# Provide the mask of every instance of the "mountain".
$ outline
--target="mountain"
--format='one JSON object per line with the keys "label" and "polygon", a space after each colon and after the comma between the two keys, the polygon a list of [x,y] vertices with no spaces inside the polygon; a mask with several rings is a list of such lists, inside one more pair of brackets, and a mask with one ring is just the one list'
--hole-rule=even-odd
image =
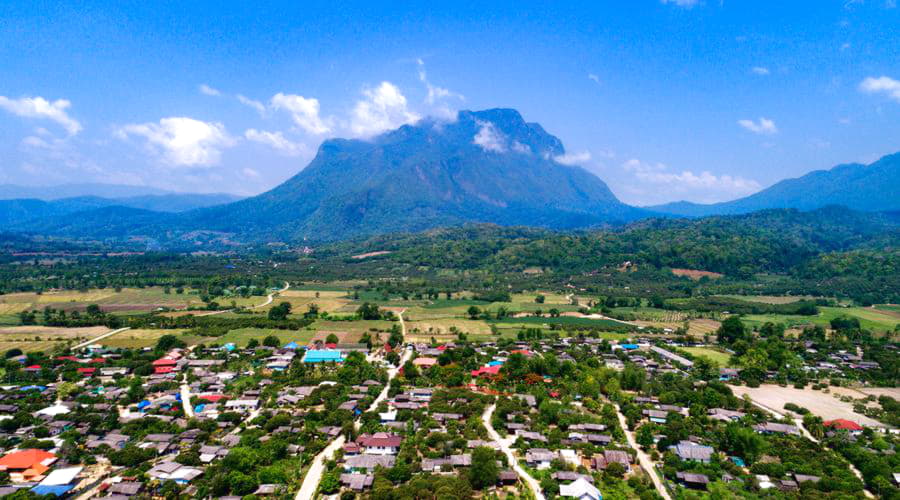
{"label": "mountain", "polygon": [[570,228],[631,221],[649,213],[621,203],[601,179],[579,167],[561,164],[554,159],[566,153],[561,142],[536,123],[526,123],[517,111],[510,109],[493,109],[479,112],[461,111],[454,122],[426,119],[414,125],[406,125],[369,140],[332,139],[324,142],[309,165],[295,176],[266,193],[231,204],[186,213],[181,224],[184,228],[237,232],[244,238],[325,241],[387,232],[412,231],[477,222],[557,228]]}
{"label": "mountain", "polygon": [[[241,198],[228,194],[179,194],[162,192],[165,194],[145,195],[113,199],[91,196],[84,196],[56,199],[47,201],[40,199],[0,199],[0,228],[12,227],[25,223],[32,225],[35,221],[50,222],[53,227],[53,220],[59,218],[61,224],[69,224],[62,219],[69,215],[106,207],[121,207],[156,212],[181,212],[233,202]],[[84,222],[89,225],[92,218],[87,217]]]}
{"label": "mountain", "polygon": [[794,208],[802,210],[811,210],[830,205],[842,205],[859,211],[883,211],[900,210],[900,152],[883,157],[870,165],[856,164],[843,164],[828,170],[813,171],[799,178],[784,180],[755,194],[733,201],[704,205],[684,201],[649,207],[649,210],[676,215],[696,217],[710,215],[742,214],[770,208]]}
{"label": "mountain", "polygon": [[17,199],[34,199],[48,201],[66,198],[89,197],[95,197],[112,199],[152,195],[160,195],[171,193],[161,189],[143,186],[121,185],[97,183],[78,183],[49,186],[25,186],[10,184],[0,184],[0,200]]}

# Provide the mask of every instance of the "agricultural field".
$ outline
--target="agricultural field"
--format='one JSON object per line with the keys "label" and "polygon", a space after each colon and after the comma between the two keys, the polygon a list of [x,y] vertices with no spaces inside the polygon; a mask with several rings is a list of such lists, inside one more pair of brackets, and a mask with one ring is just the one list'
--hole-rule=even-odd
{"label": "agricultural field", "polygon": [[461,332],[473,335],[490,335],[491,331],[489,326],[484,320],[473,320],[458,318],[449,318],[447,319],[432,319],[417,321],[406,321],[407,333],[412,336],[422,336],[429,337],[432,335],[444,335],[455,334],[451,332],[451,327]]}
{"label": "agricultural field", "polygon": [[346,291],[308,290],[295,290],[291,289],[281,293],[275,297],[271,305],[259,309],[265,311],[283,302],[290,302],[294,314],[301,314],[307,311],[309,305],[314,304],[318,305],[321,312],[326,312],[330,314],[337,313],[346,313],[354,311],[355,307],[347,308],[354,302],[347,297]]}
{"label": "agricultural field", "polygon": [[[143,289],[127,288],[117,292],[113,288],[89,290],[85,292],[75,291],[49,291],[41,294],[33,293],[14,293],[0,296],[0,315],[11,315],[27,310],[42,310],[47,306],[68,311],[83,310],[90,304],[98,304],[105,312],[121,313],[150,311],[163,307],[176,309],[203,305],[198,293],[188,290],[181,294],[171,293],[165,294],[162,287],[149,287]],[[259,303],[260,299],[256,298],[255,303]]]}
{"label": "agricultural field", "polygon": [[37,326],[13,326],[9,327],[0,327],[0,352],[4,352],[17,347],[24,352],[45,351],[51,352],[54,348],[85,341],[99,336],[111,330],[103,326],[92,327],[68,328]]}
{"label": "agricultural field", "polygon": [[807,316],[772,314],[754,315],[748,315],[741,318],[750,326],[760,326],[766,322],[783,323],[789,327],[810,324],[817,324],[828,327],[832,319],[843,316],[851,316],[859,319],[861,327],[877,332],[892,331],[900,321],[900,313],[890,310],[880,309],[876,307],[819,307],[820,313],[815,316]]}
{"label": "agricultural field", "polygon": [[685,351],[695,356],[704,356],[717,363],[722,367],[730,367],[734,366],[730,362],[731,355],[728,353],[717,349],[706,347],[682,347],[681,350]]}
{"label": "agricultural field", "polygon": [[165,335],[175,335],[181,340],[190,345],[194,345],[206,342],[209,344],[211,337],[204,337],[183,335],[184,330],[180,329],[168,329],[164,330],[150,329],[129,329],[116,334],[101,340],[99,344],[111,348],[138,348],[153,347],[157,342],[159,338]]}
{"label": "agricultural field", "polygon": [[817,297],[807,296],[768,296],[762,295],[758,296],[750,295],[719,295],[715,297],[721,297],[740,300],[748,302],[754,302],[768,304],[785,304],[797,302],[801,300],[813,300]]}
{"label": "agricultural field", "polygon": [[853,421],[865,426],[884,427],[884,424],[863,415],[854,412],[852,404],[841,401],[832,394],[809,388],[801,389],[768,384],[755,388],[751,388],[744,386],[732,386],[733,393],[741,398],[746,393],[758,404],[781,414],[785,414],[784,403],[794,403],[809,410],[815,415],[821,417],[825,420],[840,419],[845,419]]}

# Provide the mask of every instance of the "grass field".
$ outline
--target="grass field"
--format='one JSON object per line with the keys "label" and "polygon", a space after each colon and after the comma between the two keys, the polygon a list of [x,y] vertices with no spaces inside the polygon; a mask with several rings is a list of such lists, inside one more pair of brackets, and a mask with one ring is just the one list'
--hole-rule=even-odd
{"label": "grass field", "polygon": [[[164,293],[164,289],[160,287],[141,288],[127,288],[117,292],[113,288],[99,290],[77,291],[51,291],[40,294],[32,293],[17,293],[0,296],[0,315],[14,314],[27,310],[41,310],[48,306],[56,309],[71,310],[82,310],[91,304],[99,304],[103,310],[110,312],[149,311],[162,307],[179,308],[202,305],[199,295],[188,290],[184,294]],[[254,303],[260,303],[257,297]]]}
{"label": "grass field", "polygon": [[102,326],[94,327],[68,328],[37,326],[11,326],[9,327],[0,327],[0,352],[4,352],[10,349],[17,348],[25,352],[29,352],[45,350],[50,351],[55,347],[87,340],[101,335],[111,330]]}
{"label": "grass field", "polygon": [[472,320],[456,318],[448,319],[435,319],[406,322],[407,331],[412,335],[423,335],[428,336],[434,334],[451,334],[450,327],[454,327],[461,332],[473,335],[489,335],[491,331],[489,326],[485,321],[479,320]]}
{"label": "grass field", "polygon": [[102,345],[112,348],[136,348],[153,347],[157,342],[159,338],[165,335],[175,335],[184,342],[189,345],[195,345],[201,343],[211,343],[210,337],[190,336],[183,335],[184,330],[178,329],[157,330],[155,329],[131,329],[118,333],[99,342]]}
{"label": "grass field", "polygon": [[730,354],[716,349],[705,347],[683,347],[681,349],[695,356],[704,356],[719,364],[722,367],[733,367],[730,363]]}
{"label": "grass field", "polygon": [[245,347],[250,340],[255,338],[261,343],[266,336],[273,335],[278,337],[282,345],[295,341],[299,344],[303,345],[308,343],[315,335],[314,331],[303,329],[295,331],[291,330],[244,328],[230,331],[225,336],[210,338],[205,338],[205,343],[208,344],[216,343],[220,345],[228,343],[233,343],[240,347]]}
{"label": "grass field", "polygon": [[721,295],[716,297],[722,297],[741,300],[748,302],[753,302],[769,304],[786,304],[808,299],[815,299],[811,296],[763,296],[741,295]]}
{"label": "grass field", "polygon": [[787,327],[806,324],[817,324],[828,327],[832,319],[845,315],[858,318],[862,327],[868,329],[879,332],[892,331],[900,321],[898,314],[892,311],[875,308],[855,307],[819,307],[820,313],[814,316],[780,315],[776,314],[754,315],[748,315],[743,318],[745,322],[751,326],[759,326],[768,321],[776,323],[784,323]]}

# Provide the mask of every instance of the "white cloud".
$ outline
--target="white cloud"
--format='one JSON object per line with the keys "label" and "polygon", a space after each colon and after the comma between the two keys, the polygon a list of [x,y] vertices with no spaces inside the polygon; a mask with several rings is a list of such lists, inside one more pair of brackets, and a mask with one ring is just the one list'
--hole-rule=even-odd
{"label": "white cloud", "polygon": [[754,133],[762,135],[771,135],[778,132],[775,122],[773,120],[762,117],[761,116],[757,122],[746,119],[738,120],[738,124],[742,127]]}
{"label": "white cloud", "polygon": [[589,151],[584,151],[579,153],[566,153],[563,155],[556,156],[552,159],[558,163],[569,166],[583,164],[591,160],[591,155]]}
{"label": "white cloud", "polygon": [[243,175],[246,177],[255,179],[261,177],[261,174],[257,171],[251,168],[243,168],[242,171]]}
{"label": "white cloud", "polygon": [[763,76],[768,75],[770,74],[770,70],[766,67],[756,66],[751,69],[751,70],[754,74]]}
{"label": "white cloud", "polygon": [[431,84],[427,78],[424,62],[422,59],[417,59],[418,71],[419,80],[425,85],[428,93],[425,102],[430,105],[434,104],[436,101],[447,98],[456,98],[460,100],[465,100],[464,96],[448,89]]}
{"label": "white cloud", "polygon": [[221,91],[212,87],[211,87],[206,84],[201,84],[197,87],[202,94],[210,96],[221,96]]}
{"label": "white cloud", "polygon": [[236,97],[238,101],[242,104],[251,108],[257,111],[260,115],[264,115],[266,110],[265,106],[262,102],[258,101],[248,98],[241,94],[237,94]]}
{"label": "white cloud", "polygon": [[501,153],[507,151],[506,140],[502,133],[496,128],[492,122],[478,120],[479,130],[473,139],[473,143],[479,146],[486,151]]}
{"label": "white cloud", "polygon": [[331,127],[319,116],[319,101],[315,98],[306,98],[300,95],[279,93],[272,97],[270,105],[273,109],[280,110],[285,110],[289,112],[295,124],[307,132],[318,135],[325,134],[331,131]]}
{"label": "white cloud", "polygon": [[867,77],[860,83],[859,87],[862,92],[872,94],[884,94],[893,100],[900,102],[900,80],[896,80],[886,76],[882,76],[877,78],[873,77]]}
{"label": "white cloud", "polygon": [[598,75],[591,73],[590,72],[587,76],[587,78],[593,81],[598,84],[601,84],[600,79]]}
{"label": "white cloud", "polygon": [[384,81],[377,87],[373,89],[367,89],[363,91],[365,98],[357,102],[352,112],[350,126],[351,130],[355,135],[365,137],[374,135],[387,130],[394,129],[402,125],[418,122],[420,116],[408,108],[406,98],[394,84]]}
{"label": "white cloud", "polygon": [[81,124],[76,120],[70,117],[66,111],[71,105],[70,101],[61,99],[51,102],[41,97],[25,97],[18,99],[10,99],[4,96],[0,96],[0,107],[18,116],[29,118],[48,119],[57,123],[63,127],[70,135],[74,135],[82,130]]}
{"label": "white cloud", "polygon": [[627,191],[633,198],[631,202],[656,203],[673,201],[687,197],[699,202],[710,202],[721,201],[750,194],[759,190],[761,186],[757,181],[737,176],[725,175],[716,175],[708,171],[697,173],[690,170],[684,170],[679,173],[670,171],[666,165],[661,163],[649,164],[636,159],[631,159],[622,164],[622,168],[633,176],[636,182],[630,182]]}
{"label": "white cloud", "polygon": [[679,7],[687,8],[691,8],[699,4],[699,0],[661,0],[661,3],[666,4],[671,4],[675,5]]}
{"label": "white cloud", "polygon": [[292,142],[288,139],[280,132],[273,132],[256,130],[251,128],[245,131],[244,137],[251,141],[260,143],[271,147],[281,153],[287,156],[297,156],[306,152],[306,148],[304,144]]}
{"label": "white cloud", "polygon": [[233,146],[236,142],[228,133],[222,123],[206,122],[186,117],[169,117],[161,119],[158,123],[131,124],[120,128],[115,134],[122,139],[132,136],[139,136],[145,138],[148,146],[153,152],[161,153],[165,162],[172,166],[211,166],[219,163],[222,149]]}

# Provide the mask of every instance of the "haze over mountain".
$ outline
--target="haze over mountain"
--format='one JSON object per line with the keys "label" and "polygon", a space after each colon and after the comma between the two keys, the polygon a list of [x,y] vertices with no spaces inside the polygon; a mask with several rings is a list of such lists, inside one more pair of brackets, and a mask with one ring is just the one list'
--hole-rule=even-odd
{"label": "haze over mountain", "polygon": [[866,211],[891,211],[900,210],[900,152],[883,157],[868,165],[855,163],[838,165],[829,170],[817,170],[795,179],[786,179],[752,195],[732,201],[712,204],[698,204],[684,201],[647,207],[649,210],[676,215],[695,217],[713,215],[739,214],[774,208],[796,208],[802,210],[811,210],[830,205],[842,205],[855,210]]}

